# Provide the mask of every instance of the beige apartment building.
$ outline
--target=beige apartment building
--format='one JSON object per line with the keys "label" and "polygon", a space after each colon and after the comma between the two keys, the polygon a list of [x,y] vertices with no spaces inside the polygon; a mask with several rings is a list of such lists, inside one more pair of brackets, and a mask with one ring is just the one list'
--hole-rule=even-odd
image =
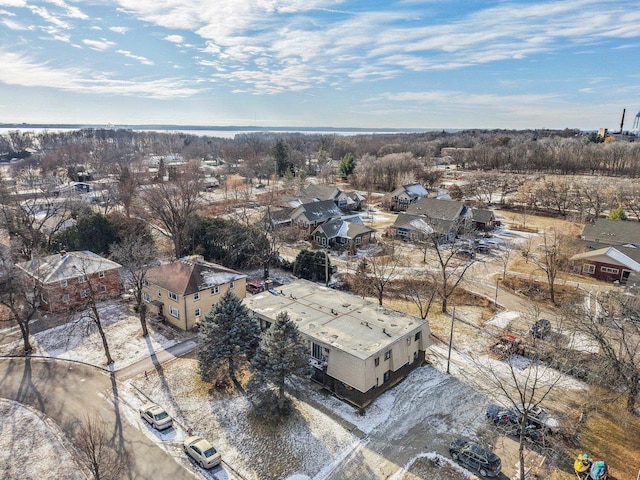
{"label": "beige apartment building", "polygon": [[230,290],[240,298],[244,298],[246,294],[246,275],[214,263],[206,262],[199,256],[193,256],[153,268],[148,271],[143,291],[143,300],[148,303],[150,315],[156,315],[162,317],[168,322],[177,327],[184,330],[189,330],[204,317],[224,294]]}
{"label": "beige apartment building", "polygon": [[246,298],[244,304],[255,313],[263,329],[267,329],[280,312],[287,312],[309,344],[311,378],[341,398],[359,407],[365,407],[376,397],[403,379],[410,371],[424,363],[425,350],[431,344],[430,333],[428,322],[419,318],[377,306],[357,296],[327,288],[306,280],[297,280],[289,284]]}

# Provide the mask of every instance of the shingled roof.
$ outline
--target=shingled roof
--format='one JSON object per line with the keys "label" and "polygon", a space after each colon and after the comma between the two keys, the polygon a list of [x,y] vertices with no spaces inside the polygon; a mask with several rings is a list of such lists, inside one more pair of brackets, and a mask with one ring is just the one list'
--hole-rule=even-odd
{"label": "shingled roof", "polygon": [[98,255],[90,251],[63,252],[35,259],[17,264],[17,267],[43,284],[47,284],[77,278],[82,275],[90,275],[100,272],[121,268],[121,265]]}
{"label": "shingled roof", "polygon": [[640,246],[640,222],[624,221],[620,220],[598,219],[595,223],[586,225],[582,234],[582,239],[592,242],[597,242],[610,245],[617,245],[630,244]]}
{"label": "shingled roof", "polygon": [[417,215],[424,215],[432,219],[455,221],[464,213],[465,207],[463,202],[451,200],[428,198],[421,198],[409,206],[406,213]]}
{"label": "shingled roof", "polygon": [[177,261],[159,266],[149,270],[146,277],[148,282],[183,296],[192,294],[202,290],[236,281],[242,278],[246,278],[246,275],[219,265],[198,259],[182,259]]}

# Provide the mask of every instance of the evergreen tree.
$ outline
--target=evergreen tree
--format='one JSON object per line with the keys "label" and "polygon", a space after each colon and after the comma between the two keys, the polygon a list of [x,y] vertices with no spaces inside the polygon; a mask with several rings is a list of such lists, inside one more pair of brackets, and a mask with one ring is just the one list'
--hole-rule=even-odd
{"label": "evergreen tree", "polygon": [[251,363],[251,368],[254,372],[251,383],[264,387],[265,381],[273,384],[276,388],[276,404],[279,412],[284,412],[287,405],[286,398],[284,394],[285,382],[287,378],[293,375],[304,375],[308,370],[308,360],[309,356],[307,343],[302,337],[295,323],[291,320],[286,312],[281,312],[262,338],[258,349]]}
{"label": "evergreen tree", "polygon": [[339,163],[338,168],[341,178],[345,180],[352,174],[354,170],[356,165],[354,157],[352,153],[348,153],[344,155]]}
{"label": "evergreen tree", "polygon": [[238,384],[235,373],[239,362],[251,356],[258,346],[259,327],[247,309],[236,295],[228,291],[205,317],[200,326],[199,336],[200,346],[198,353],[199,366],[201,378],[205,381],[211,381],[217,371],[222,365],[226,364],[229,377],[237,386]]}
{"label": "evergreen tree", "polygon": [[302,250],[297,256],[293,265],[293,273],[296,277],[313,281],[328,281],[332,271],[332,266],[330,260],[324,251],[313,252],[306,250]]}

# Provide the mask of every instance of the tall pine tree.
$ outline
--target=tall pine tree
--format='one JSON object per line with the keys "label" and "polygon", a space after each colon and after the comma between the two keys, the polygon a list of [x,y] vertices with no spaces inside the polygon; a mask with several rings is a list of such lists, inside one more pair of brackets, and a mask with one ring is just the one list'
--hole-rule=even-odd
{"label": "tall pine tree", "polygon": [[307,373],[309,368],[308,363],[309,355],[307,343],[303,338],[294,322],[290,318],[286,312],[281,312],[262,338],[258,349],[251,363],[253,372],[252,383],[264,386],[265,381],[272,383],[277,389],[276,399],[278,411],[284,412],[286,407],[285,386],[286,379],[293,375],[303,375]]}
{"label": "tall pine tree", "polygon": [[201,378],[205,381],[211,381],[220,367],[226,364],[229,377],[238,386],[238,382],[235,374],[239,363],[251,356],[258,346],[259,328],[257,323],[238,297],[229,290],[216,304],[205,317],[200,326],[199,335],[200,347],[198,353],[199,366]]}

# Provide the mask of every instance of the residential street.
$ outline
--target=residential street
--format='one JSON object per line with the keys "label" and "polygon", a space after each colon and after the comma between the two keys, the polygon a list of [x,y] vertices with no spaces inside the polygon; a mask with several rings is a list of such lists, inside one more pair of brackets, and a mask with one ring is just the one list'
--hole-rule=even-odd
{"label": "residential street", "polygon": [[1,358],[0,363],[0,372],[1,396],[35,408],[51,418],[68,434],[71,425],[82,421],[87,415],[96,415],[107,423],[113,429],[112,434],[116,439],[116,443],[131,454],[131,465],[128,478],[144,480],[152,479],[179,479],[194,478],[189,473],[141,432],[125,420],[119,404],[118,386],[114,378],[107,372],[98,368],[61,360],[21,358]]}

